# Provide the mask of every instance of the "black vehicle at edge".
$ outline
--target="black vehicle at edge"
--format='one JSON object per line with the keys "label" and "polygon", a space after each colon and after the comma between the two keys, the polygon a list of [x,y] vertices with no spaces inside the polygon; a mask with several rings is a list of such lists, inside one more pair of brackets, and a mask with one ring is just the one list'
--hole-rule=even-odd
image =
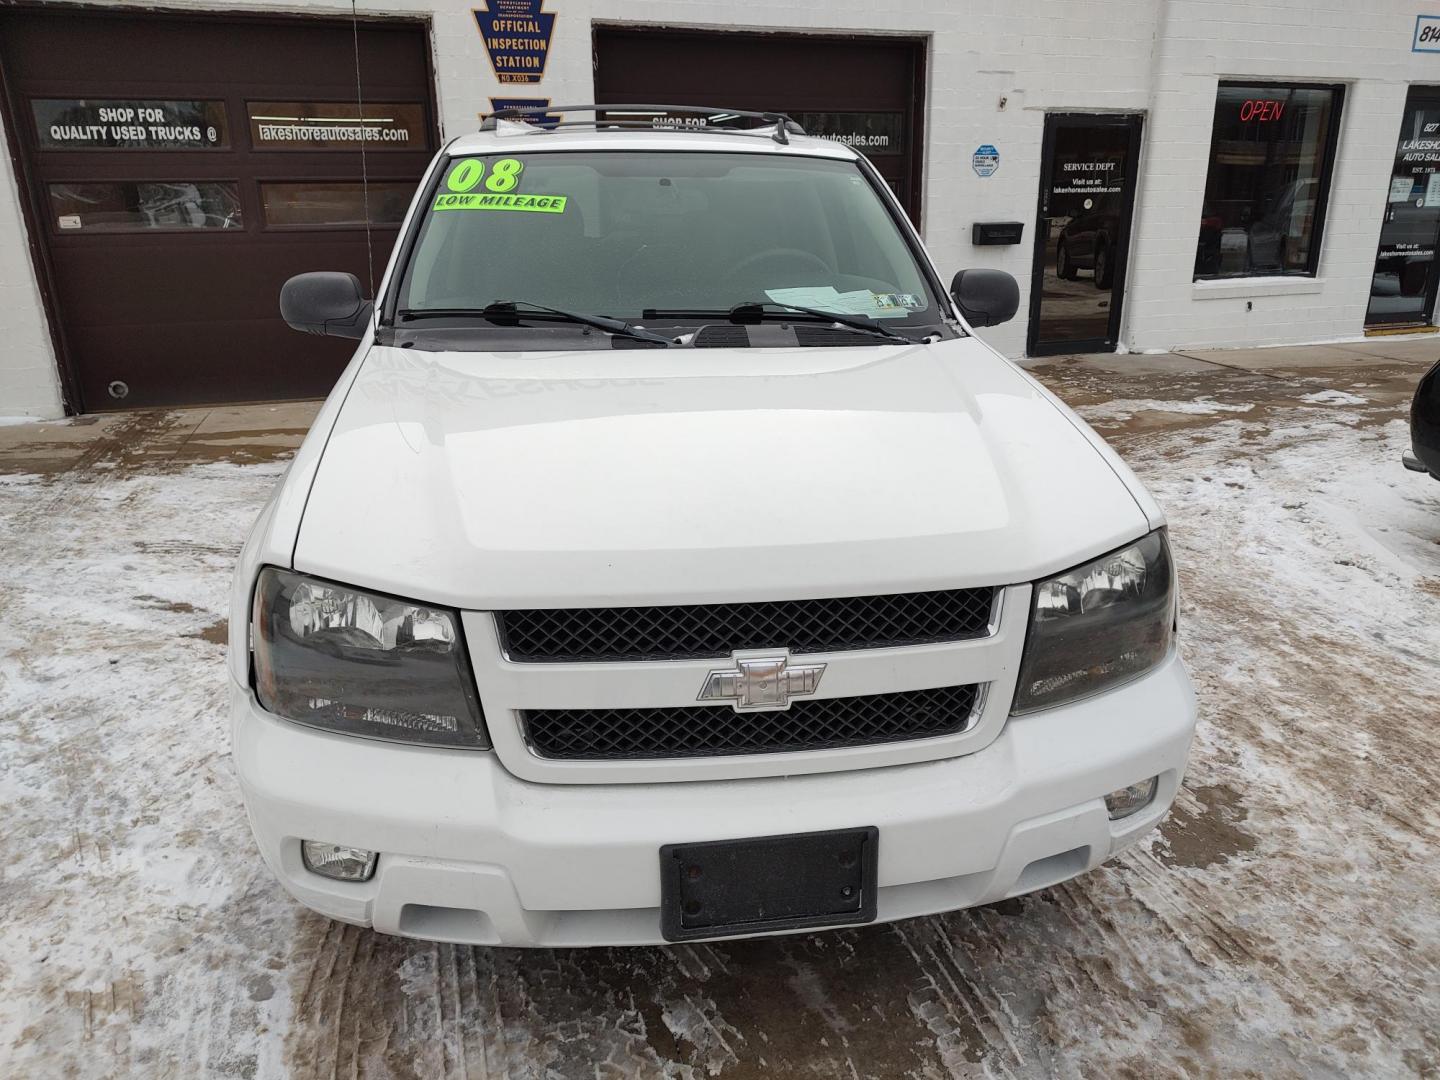
{"label": "black vehicle at edge", "polygon": [[1093,270],[1096,288],[1105,289],[1112,287],[1114,276],[1113,254],[1116,248],[1120,219],[1118,209],[1107,208],[1087,213],[1074,218],[1064,226],[1057,241],[1056,262],[1057,276],[1064,280],[1076,280],[1080,269]]}
{"label": "black vehicle at edge", "polygon": [[1437,362],[1422,378],[1417,388],[1411,407],[1411,430],[1412,450],[1404,455],[1405,468],[1418,472],[1428,472],[1432,477],[1440,481],[1440,362]]}

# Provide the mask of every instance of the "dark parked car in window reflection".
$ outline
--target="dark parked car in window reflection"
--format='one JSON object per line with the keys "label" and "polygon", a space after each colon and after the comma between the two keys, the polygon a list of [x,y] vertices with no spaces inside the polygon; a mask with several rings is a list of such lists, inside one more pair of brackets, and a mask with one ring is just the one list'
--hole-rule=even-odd
{"label": "dark parked car in window reflection", "polygon": [[1382,238],[1377,254],[1375,271],[1372,280],[1370,314],[1415,313],[1417,303],[1422,304],[1428,287],[1431,265],[1434,259],[1437,222],[1440,213],[1435,206],[1427,206],[1417,190],[1417,197],[1387,203]]}
{"label": "dark parked car in window reflection", "polygon": [[1261,218],[1250,226],[1248,240],[1248,270],[1282,272],[1303,267],[1308,256],[1305,246],[1308,241],[1303,232],[1304,224],[1312,219],[1319,185],[1317,177],[1289,182],[1272,197]]}
{"label": "dark parked car in window reflection", "polygon": [[1114,208],[1096,210],[1073,218],[1063,227],[1057,242],[1056,273],[1063,280],[1076,280],[1079,270],[1092,270],[1097,288],[1106,289],[1112,287],[1114,274],[1114,256],[1119,228],[1119,214]]}
{"label": "dark parked car in window reflection", "polygon": [[1257,274],[1278,274],[1302,272],[1307,264],[1311,239],[1307,232],[1313,222],[1319,186],[1318,178],[1307,178],[1287,183],[1265,201],[1261,217],[1252,219],[1253,210],[1248,203],[1221,203],[1215,213],[1202,218],[1198,248],[1197,277]]}

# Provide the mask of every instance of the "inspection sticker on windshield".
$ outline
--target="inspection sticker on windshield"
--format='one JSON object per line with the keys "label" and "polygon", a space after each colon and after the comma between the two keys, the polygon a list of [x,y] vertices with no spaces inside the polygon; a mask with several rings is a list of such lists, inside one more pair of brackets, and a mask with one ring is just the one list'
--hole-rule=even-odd
{"label": "inspection sticker on windshield", "polygon": [[829,286],[766,290],[767,297],[779,304],[795,304],[835,313],[861,315],[874,318],[903,317],[908,311],[924,309],[928,304],[922,297],[905,293],[880,293],[864,289],[841,293]]}
{"label": "inspection sticker on windshield", "polygon": [[922,299],[914,294],[898,293],[872,293],[875,305],[882,310],[892,310],[902,308],[910,310],[916,310],[923,309],[926,305]]}
{"label": "inspection sticker on windshield", "polygon": [[568,196],[537,194],[514,194],[483,192],[470,193],[443,193],[437,196],[432,209],[436,211],[447,210],[490,210],[564,213]]}

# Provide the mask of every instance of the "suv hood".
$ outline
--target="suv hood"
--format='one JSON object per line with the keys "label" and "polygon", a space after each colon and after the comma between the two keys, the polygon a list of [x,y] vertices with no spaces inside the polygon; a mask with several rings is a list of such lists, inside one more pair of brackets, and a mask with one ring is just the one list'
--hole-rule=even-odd
{"label": "suv hood", "polygon": [[632,350],[520,353],[437,352],[375,346],[362,363],[323,451],[295,546],[296,570],[458,609],[544,607],[844,596],[1014,583],[1047,576],[1131,541],[1150,527],[1136,499],[1073,416],[978,340],[967,338],[930,345],[839,348]]}

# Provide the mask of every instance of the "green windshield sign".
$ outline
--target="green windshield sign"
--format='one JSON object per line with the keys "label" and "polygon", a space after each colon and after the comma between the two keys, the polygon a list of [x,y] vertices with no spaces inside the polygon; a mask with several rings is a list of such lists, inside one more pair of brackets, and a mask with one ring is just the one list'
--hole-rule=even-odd
{"label": "green windshield sign", "polygon": [[438,195],[433,206],[433,210],[489,210],[564,213],[568,197],[560,195],[482,193],[450,193]]}
{"label": "green windshield sign", "polygon": [[[489,210],[564,213],[568,196],[514,193],[525,167],[520,159],[506,158],[495,161],[487,174],[486,161],[476,158],[459,160],[451,169],[445,181],[446,192],[438,195],[432,207],[433,211],[450,210]],[[476,191],[484,178],[484,190]]]}

